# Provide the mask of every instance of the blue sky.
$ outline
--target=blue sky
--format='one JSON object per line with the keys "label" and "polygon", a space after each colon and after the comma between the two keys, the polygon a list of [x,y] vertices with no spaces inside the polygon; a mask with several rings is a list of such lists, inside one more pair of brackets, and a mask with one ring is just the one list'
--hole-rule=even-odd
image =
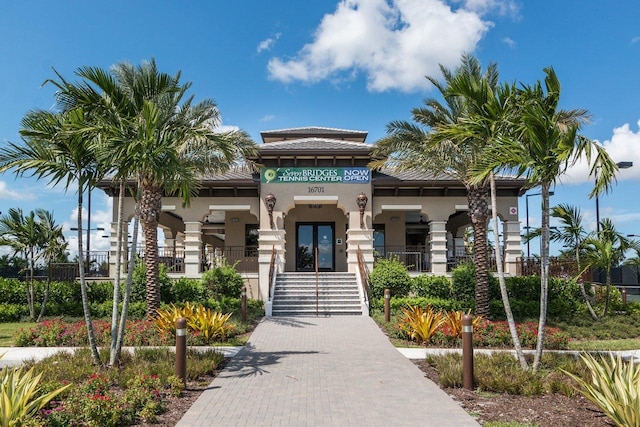
{"label": "blue sky", "polygon": [[[621,232],[640,235],[640,211],[637,197],[640,174],[640,26],[637,21],[640,5],[635,0],[598,1],[554,0],[522,1],[498,0],[378,0],[316,1],[252,0],[229,2],[191,1],[142,1],[74,2],[33,1],[3,2],[0,8],[0,144],[19,140],[20,120],[29,109],[53,107],[53,88],[41,84],[53,75],[52,66],[68,79],[79,66],[108,67],[123,60],[136,64],[153,57],[163,72],[182,71],[182,81],[193,81],[192,92],[197,99],[212,98],[217,102],[225,126],[242,128],[259,143],[259,131],[311,125],[366,130],[369,144],[384,136],[387,122],[410,118],[410,109],[422,105],[423,98],[436,95],[423,76],[438,76],[438,63],[455,69],[463,52],[471,52],[484,63],[497,62],[502,80],[531,83],[544,78],[542,68],[553,65],[563,86],[563,108],[586,108],[592,113],[592,122],[582,133],[604,145],[616,161],[634,161],[634,168],[622,171],[612,193],[600,197],[600,217],[611,217]],[[12,173],[0,174],[0,212],[18,206],[27,211],[41,207],[53,211],[59,223],[74,226],[76,195],[31,179],[16,179]],[[595,201],[587,198],[591,187],[584,167],[577,167],[557,185],[551,204],[568,203],[581,208],[587,228],[595,229]],[[112,214],[105,195],[95,191],[92,202],[92,226],[108,227]],[[539,197],[529,197],[530,226],[540,225]],[[98,230],[92,234],[91,249],[108,247]],[[526,222],[524,196],[518,209],[523,226]],[[532,243],[532,253],[539,253],[537,244]]]}

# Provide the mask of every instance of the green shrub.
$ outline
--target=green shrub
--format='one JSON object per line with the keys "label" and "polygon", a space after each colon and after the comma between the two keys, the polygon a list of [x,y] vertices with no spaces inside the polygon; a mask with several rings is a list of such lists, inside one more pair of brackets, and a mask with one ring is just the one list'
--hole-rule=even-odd
{"label": "green shrub", "polygon": [[[134,268],[131,292],[131,301],[140,302],[146,301],[146,267],[144,262],[137,262]],[[169,303],[172,297],[171,292],[172,281],[168,275],[166,266],[163,264],[158,264],[158,277],[160,285],[161,301],[165,303]],[[124,294],[124,285],[121,290]]]}
{"label": "green shrub", "polygon": [[412,285],[411,290],[414,295],[418,297],[427,297],[443,299],[451,299],[452,295],[452,289],[451,282],[447,277],[443,276],[420,275],[412,278]]}
{"label": "green shrub", "polygon": [[[390,300],[390,307],[391,313],[397,314],[401,312],[402,308],[409,306],[414,306],[425,307],[430,306],[437,310],[449,311],[452,310],[466,310],[470,308],[469,305],[458,301],[423,297],[408,297],[396,298],[392,297]],[[384,309],[384,297],[370,301],[370,309],[380,311]]]}
{"label": "green shrub", "polygon": [[224,262],[221,266],[213,268],[202,274],[202,285],[209,291],[209,295],[214,298],[227,297],[239,298],[241,296],[241,292],[244,282],[241,275],[236,271],[235,267]]}
{"label": "green shrub", "polygon": [[26,284],[23,282],[21,282],[17,279],[12,279],[0,278],[0,302],[8,304],[26,304]]}
{"label": "green shrub", "polygon": [[403,297],[408,296],[412,285],[412,281],[404,264],[401,263],[397,257],[391,257],[388,259],[381,259],[377,260],[374,267],[369,276],[371,292],[371,298],[380,298],[384,296],[384,290],[389,289],[392,297]]}
{"label": "green shrub", "polygon": [[28,308],[23,304],[14,304],[0,303],[0,322],[15,322],[19,321],[22,316],[28,315]]}
{"label": "green shrub", "polygon": [[88,281],[87,284],[87,294],[89,302],[98,302],[113,301],[113,283],[106,281],[99,282],[95,281]]}
{"label": "green shrub", "polygon": [[171,302],[178,303],[190,301],[193,302],[199,302],[207,299],[207,289],[200,280],[181,277],[173,280],[171,288]]}
{"label": "green shrub", "polygon": [[451,273],[452,285],[452,295],[455,300],[460,301],[475,301],[475,266],[471,263],[463,263],[454,268]]}

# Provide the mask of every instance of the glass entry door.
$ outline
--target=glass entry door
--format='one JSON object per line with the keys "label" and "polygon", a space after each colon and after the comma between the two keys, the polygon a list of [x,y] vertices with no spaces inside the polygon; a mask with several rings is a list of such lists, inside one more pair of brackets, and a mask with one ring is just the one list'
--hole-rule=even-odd
{"label": "glass entry door", "polygon": [[296,223],[296,271],[315,271],[315,257],[317,248],[318,260],[318,269],[321,271],[334,271],[335,267],[334,258],[335,249],[334,228],[334,223]]}

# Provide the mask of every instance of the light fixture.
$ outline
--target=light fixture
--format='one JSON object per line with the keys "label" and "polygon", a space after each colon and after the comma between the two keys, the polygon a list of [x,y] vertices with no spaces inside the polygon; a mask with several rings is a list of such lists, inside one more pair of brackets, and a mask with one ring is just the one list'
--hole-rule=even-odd
{"label": "light fixture", "polygon": [[364,229],[364,216],[365,210],[368,200],[368,198],[365,193],[361,192],[361,193],[357,195],[356,200],[357,205],[359,209],[360,215],[360,227]]}
{"label": "light fixture", "polygon": [[264,200],[266,205],[270,221],[270,229],[274,229],[273,215],[273,211],[276,203],[277,201],[276,196],[271,193],[270,193],[265,196]]}
{"label": "light fixture", "polygon": [[231,219],[230,219],[232,223],[236,223],[239,222],[239,218],[237,217],[231,217]]}
{"label": "light fixture", "polygon": [[399,221],[400,217],[398,216],[393,216],[390,218],[392,222],[393,220],[394,222]]}

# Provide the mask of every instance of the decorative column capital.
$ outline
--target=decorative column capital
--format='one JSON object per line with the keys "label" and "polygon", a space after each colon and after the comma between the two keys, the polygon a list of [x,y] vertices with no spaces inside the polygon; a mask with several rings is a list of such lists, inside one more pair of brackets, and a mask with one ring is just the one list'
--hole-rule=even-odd
{"label": "decorative column capital", "polygon": [[270,221],[270,229],[274,229],[273,215],[273,211],[277,201],[277,199],[274,194],[270,193],[268,193],[265,197],[264,199],[268,213]]}
{"label": "decorative column capital", "polygon": [[356,198],[356,202],[358,206],[360,214],[360,227],[364,229],[364,215],[366,206],[368,202],[368,198],[365,193],[361,192],[362,193],[358,194]]}

